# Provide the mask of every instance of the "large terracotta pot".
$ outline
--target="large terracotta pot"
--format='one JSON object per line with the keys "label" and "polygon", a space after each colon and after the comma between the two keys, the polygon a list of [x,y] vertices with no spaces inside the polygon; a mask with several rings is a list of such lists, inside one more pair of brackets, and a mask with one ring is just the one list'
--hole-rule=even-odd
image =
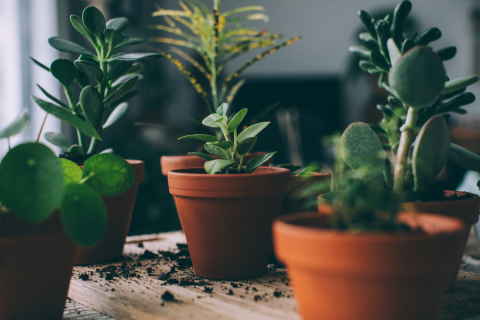
{"label": "large terracotta pot", "polygon": [[[178,169],[197,168],[204,166],[205,160],[196,156],[190,155],[181,155],[179,156],[162,156],[160,161],[161,169],[163,175],[167,176],[169,171]],[[245,155],[244,160],[245,163],[254,158],[267,153],[268,152],[259,152],[255,153],[249,153]],[[265,165],[270,165],[272,162],[272,158],[266,162]],[[215,159],[219,157],[214,156]]]}
{"label": "large terracotta pot", "polygon": [[291,175],[288,192],[285,196],[282,206],[282,214],[297,212],[311,211],[314,208],[310,208],[312,203],[315,203],[315,200],[319,194],[310,194],[307,190],[316,184],[325,184],[325,190],[330,190],[331,173],[313,173],[313,175]]}
{"label": "large terracotta pot", "polygon": [[180,219],[188,244],[195,274],[202,277],[216,279],[242,279],[258,277],[266,273],[269,256],[272,250],[271,225],[275,217],[279,215],[283,197],[286,192],[290,176],[290,171],[282,168],[260,167],[251,174],[206,174],[204,168],[172,170],[168,174],[168,180],[170,192],[174,197]]}
{"label": "large terracotta pot", "polygon": [[133,211],[139,184],[144,180],[145,165],[143,161],[135,160],[125,160],[132,165],[135,175],[135,179],[134,183],[128,190],[121,194],[113,197],[102,197],[104,203],[107,211],[108,217],[107,229],[101,241],[95,247],[87,249],[79,248],[75,260],[75,265],[91,264],[107,262],[121,257],[123,253],[123,249],[128,232]]}
{"label": "large terracotta pot", "polygon": [[331,230],[327,230],[329,216],[322,216],[315,212],[283,216],[277,219],[273,226],[274,245],[277,256],[287,267],[300,313],[304,320],[322,319],[335,320],[431,320],[438,319],[446,278],[453,267],[456,251],[466,227],[460,220],[449,217],[422,213],[417,215],[404,213],[398,219],[411,226],[420,226],[425,233],[405,234],[388,234],[384,233],[368,234],[351,233]]}
{"label": "large terracotta pot", "polygon": [[0,233],[0,320],[24,319],[47,320],[62,319],[75,257],[76,247],[63,230],[58,214],[39,224],[34,225],[26,223],[9,213],[1,212]]}

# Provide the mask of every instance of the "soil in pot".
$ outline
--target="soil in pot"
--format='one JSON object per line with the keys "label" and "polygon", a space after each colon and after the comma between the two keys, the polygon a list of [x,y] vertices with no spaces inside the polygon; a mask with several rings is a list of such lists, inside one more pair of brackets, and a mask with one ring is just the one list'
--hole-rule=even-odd
{"label": "soil in pot", "polygon": [[1,212],[0,233],[0,319],[24,319],[49,320],[62,319],[77,248],[63,230],[58,214],[39,224],[34,225],[26,223],[9,213]]}
{"label": "soil in pot", "polygon": [[447,277],[454,265],[454,258],[466,226],[460,220],[444,216],[421,213],[417,215],[402,214],[399,219],[409,226],[421,227],[423,233],[398,233],[392,234],[382,233],[358,234],[328,230],[328,216],[322,216],[315,212],[283,216],[277,219],[273,227],[275,249],[278,259],[287,266],[300,313],[305,320],[315,319],[346,320],[366,319],[373,320],[429,320],[438,319],[442,297]]}
{"label": "soil in pot", "polygon": [[106,231],[101,241],[95,247],[87,249],[79,248],[75,260],[75,265],[93,264],[106,262],[121,258],[125,242],[127,236],[134,207],[139,184],[144,180],[145,166],[144,161],[134,160],[125,160],[132,165],[135,175],[135,179],[134,183],[128,190],[121,194],[113,197],[102,197],[108,214],[108,222]]}
{"label": "soil in pot", "polygon": [[174,197],[181,222],[188,244],[195,274],[202,277],[227,280],[253,278],[263,275],[267,270],[269,256],[272,250],[271,225],[273,219],[279,215],[283,197],[287,190],[290,177],[290,171],[282,168],[260,167],[251,174],[237,174],[233,175],[221,174],[210,175],[205,173],[204,168],[176,170],[169,172],[168,176],[170,192]]}

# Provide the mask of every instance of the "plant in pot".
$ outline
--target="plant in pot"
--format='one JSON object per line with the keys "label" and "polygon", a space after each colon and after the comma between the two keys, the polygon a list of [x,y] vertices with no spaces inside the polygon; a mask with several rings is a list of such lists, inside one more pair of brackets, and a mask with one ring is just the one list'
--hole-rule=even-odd
{"label": "plant in pot", "polygon": [[[82,171],[76,164],[66,159],[60,159],[46,146],[37,142],[28,142],[16,146],[7,153],[0,163],[0,290],[0,319],[62,319],[70,280],[72,273],[77,246],[88,248],[99,242],[105,231],[107,224],[107,214],[99,192],[116,182],[116,188],[128,189],[133,181],[133,173],[131,167],[120,157],[109,154],[102,154],[91,157],[85,164],[86,170]],[[0,138],[7,138],[21,132],[27,122],[28,117],[24,111],[16,121],[0,132]],[[108,166],[98,166],[99,161]]]}
{"label": "plant in pot", "polygon": [[[66,151],[61,156],[82,165],[88,159],[99,152],[103,133],[124,117],[130,107],[126,101],[137,95],[138,91],[132,89],[141,77],[139,73],[143,68],[143,62],[163,57],[158,53],[128,53],[116,52],[122,47],[143,43],[142,39],[124,33],[129,27],[128,19],[121,17],[106,22],[102,13],[96,7],[90,6],[83,11],[82,17],[71,15],[70,20],[74,28],[90,42],[94,51],[90,50],[70,41],[57,37],[52,37],[48,41],[51,46],[59,51],[78,55],[77,60],[57,59],[48,67],[32,58],[33,62],[52,74],[60,83],[64,89],[68,103],[64,103],[47,92],[39,85],[40,90],[53,102],[46,101],[34,96],[34,101],[47,113],[46,117],[51,114],[76,128],[79,143],[74,144],[61,134],[49,132],[44,135],[46,140]],[[139,183],[143,182],[145,166],[142,160],[127,160],[133,168],[135,179],[134,185],[123,193],[118,195],[107,188],[101,192],[110,218],[105,237],[97,247],[87,250],[78,250],[76,264],[87,264],[104,262],[121,256],[130,223]],[[72,89],[76,84],[82,89],[77,100],[74,96]],[[87,149],[87,137],[91,138]]]}
{"label": "plant in pot", "polygon": [[332,215],[319,215],[315,212],[293,214],[280,217],[274,222],[273,231],[275,250],[278,259],[286,265],[302,319],[324,319],[347,320],[364,319],[381,320],[410,319],[415,320],[438,319],[445,285],[454,263],[456,252],[462,241],[462,234],[466,229],[466,225],[458,219],[441,215],[405,212],[399,213],[400,206],[396,195],[383,188],[373,190],[357,179],[345,181],[344,192],[335,194],[331,203]]}
{"label": "plant in pot", "polygon": [[[203,120],[203,124],[209,127],[218,128],[223,132],[225,140],[220,142],[215,136],[201,134],[185,136],[179,139],[194,139],[206,142],[205,149],[209,154],[201,153],[189,153],[207,160],[203,168],[178,169],[168,172],[169,191],[174,197],[180,219],[189,247],[195,274],[202,277],[217,279],[241,279],[258,277],[265,273],[272,248],[271,235],[271,223],[280,212],[283,196],[287,191],[291,172],[287,169],[260,166],[273,156],[274,152],[259,156],[246,162],[244,157],[253,147],[257,140],[257,136],[267,125],[257,124],[251,125],[237,135],[237,129],[247,113],[247,109],[241,109],[229,122],[227,115],[228,106],[224,103],[217,111]],[[211,156],[216,155],[222,159],[216,159]]]}
{"label": "plant in pot", "polygon": [[[222,103],[231,103],[239,90],[245,82],[239,78],[247,68],[278,50],[297,41],[301,38],[296,37],[277,45],[276,40],[280,39],[282,35],[269,33],[264,30],[259,31],[252,27],[241,25],[246,21],[259,20],[268,21],[268,17],[264,14],[259,12],[265,9],[260,6],[253,6],[241,7],[220,13],[221,0],[215,0],[212,11],[200,2],[192,1],[178,2],[183,10],[168,10],[160,8],[153,13],[154,17],[163,17],[168,25],[154,25],[150,28],[166,32],[175,37],[152,37],[153,42],[165,43],[175,46],[170,53],[159,51],[173,63],[182,72],[198,94],[205,102],[206,109],[204,114],[215,113]],[[165,156],[161,158],[162,173],[166,176],[169,170],[193,167],[200,167],[205,163],[204,159],[186,156]],[[259,54],[229,75],[221,75],[227,64],[257,48],[268,48],[264,53]],[[201,78],[197,79],[180,60],[193,66]],[[269,106],[253,118],[257,121],[267,112],[276,106]],[[257,153],[244,155],[247,161],[261,154]],[[184,50],[192,51],[201,58],[196,60]],[[221,138],[222,133],[217,130],[217,137]],[[184,25],[188,32],[181,29]]]}
{"label": "plant in pot", "polygon": [[[353,123],[345,130],[340,141],[343,160],[369,188],[376,189],[385,188],[400,197],[404,209],[410,211],[429,212],[458,217],[470,226],[478,220],[480,198],[471,194],[440,190],[435,185],[435,181],[450,156],[458,163],[467,167],[473,162],[468,151],[451,143],[449,129],[445,119],[449,118],[451,112],[463,114],[467,112],[462,107],[475,101],[475,96],[469,92],[465,92],[468,86],[478,81],[478,76],[471,76],[449,81],[442,61],[452,59],[456,53],[456,47],[449,47],[435,51],[427,45],[441,37],[440,29],[432,28],[420,33],[407,36],[403,33],[403,24],[412,7],[410,1],[402,1],[397,6],[393,14],[375,22],[365,11],[358,12],[367,32],[360,34],[360,39],[370,44],[370,49],[363,47],[351,47],[350,50],[361,57],[360,67],[370,73],[379,73],[378,86],[389,93],[388,104],[377,106],[383,113],[383,118],[379,126],[362,123]],[[459,250],[457,258],[457,268],[460,263],[463,250]],[[466,245],[469,229],[462,235]],[[452,274],[450,284],[453,284],[457,269]],[[367,166],[376,170],[362,171]],[[386,140],[387,144],[382,144],[381,139]],[[334,190],[339,191],[334,182]]]}

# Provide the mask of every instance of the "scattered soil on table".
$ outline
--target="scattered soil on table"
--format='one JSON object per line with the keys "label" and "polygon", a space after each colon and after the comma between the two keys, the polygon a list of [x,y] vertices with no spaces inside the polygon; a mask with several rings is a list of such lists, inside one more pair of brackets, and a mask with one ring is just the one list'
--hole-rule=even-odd
{"label": "scattered soil on table", "polygon": [[167,301],[174,301],[175,299],[174,295],[170,292],[168,290],[164,292],[162,296],[161,295],[162,300]]}

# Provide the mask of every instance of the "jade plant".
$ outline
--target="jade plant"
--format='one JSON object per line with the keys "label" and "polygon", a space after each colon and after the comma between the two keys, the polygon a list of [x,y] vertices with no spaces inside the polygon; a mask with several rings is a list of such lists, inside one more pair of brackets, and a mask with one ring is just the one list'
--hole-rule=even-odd
{"label": "jade plant", "polygon": [[[143,68],[143,62],[163,57],[158,53],[129,53],[117,52],[121,48],[142,43],[143,39],[124,33],[129,28],[129,20],[123,17],[110,20],[106,22],[102,13],[96,7],[90,6],[83,11],[82,17],[71,15],[70,21],[74,28],[91,43],[93,51],[73,42],[57,37],[52,37],[48,39],[49,44],[58,51],[70,53],[79,56],[75,61],[64,59],[57,59],[48,67],[31,57],[33,62],[53,75],[63,87],[68,103],[63,102],[49,93],[39,85],[40,90],[53,102],[46,101],[34,96],[34,100],[47,114],[51,114],[76,128],[79,143],[73,144],[64,136],[58,133],[45,133],[45,139],[72,155],[84,160],[100,151],[100,143],[103,133],[124,117],[128,110],[128,101],[139,92],[132,89],[141,77],[139,73]],[[81,91],[79,97],[75,99],[72,88],[76,85],[80,86]],[[92,137],[88,146],[86,137]]]}
{"label": "jade plant", "polygon": [[[154,37],[150,41],[169,44],[177,47],[172,48],[170,53],[160,52],[172,62],[186,77],[208,107],[210,113],[215,113],[218,107],[223,103],[231,103],[239,90],[245,82],[238,77],[250,66],[280,49],[298,41],[301,37],[295,37],[276,46],[276,40],[280,39],[282,35],[269,33],[264,30],[259,31],[252,27],[241,25],[245,21],[261,20],[268,21],[268,16],[259,12],[265,9],[260,6],[251,6],[241,7],[228,11],[220,12],[221,0],[214,0],[213,11],[209,9],[198,0],[179,1],[182,10],[169,10],[160,8],[153,13],[153,17],[162,16],[168,25],[159,24],[151,26],[151,28],[167,32],[174,37]],[[265,51],[257,55],[229,75],[222,75],[226,65],[237,58],[259,48],[269,48]],[[193,66],[204,79],[197,79],[179,59]],[[180,48],[194,51],[199,57],[198,61]]]}
{"label": "jade plant", "polygon": [[[369,187],[380,189],[385,187],[392,188],[395,193],[405,198],[413,197],[424,200],[434,193],[434,182],[448,159],[453,156],[457,162],[465,166],[473,166],[477,160],[477,167],[480,162],[466,150],[451,143],[447,120],[452,112],[462,114],[467,112],[463,107],[473,102],[476,98],[471,92],[465,92],[468,86],[478,81],[478,76],[470,76],[449,81],[443,62],[452,59],[455,55],[457,50],[454,46],[433,50],[430,43],[441,38],[441,31],[437,28],[430,28],[421,33],[405,34],[403,29],[404,23],[412,8],[411,1],[403,1],[398,4],[393,13],[380,20],[374,20],[366,11],[359,11],[359,17],[367,32],[360,33],[360,39],[369,45],[370,49],[360,46],[350,47],[350,51],[360,55],[359,67],[371,74],[379,74],[378,86],[388,92],[388,104],[376,106],[383,112],[383,118],[379,126],[355,123],[346,129],[341,139],[341,150],[345,163],[356,172]],[[385,145],[380,139],[386,140]],[[394,164],[392,170],[391,159]]]}
{"label": "jade plant", "polygon": [[227,117],[228,104],[224,103],[218,108],[216,113],[211,114],[202,121],[202,124],[207,127],[216,128],[220,129],[224,136],[225,140],[220,142],[216,137],[205,134],[197,134],[180,137],[178,140],[191,139],[199,140],[205,143],[204,147],[206,151],[212,155],[221,158],[216,159],[207,154],[195,152],[191,152],[188,154],[198,156],[207,161],[204,166],[206,172],[210,174],[223,173],[229,174],[240,173],[251,173],[264,163],[270,159],[277,152],[271,152],[254,158],[248,161],[244,167],[244,158],[247,153],[251,151],[257,141],[257,136],[265,127],[269,125],[269,122],[263,122],[257,123],[245,128],[241,133],[237,134],[237,130],[247,113],[248,109],[241,109],[229,122]]}
{"label": "jade plant", "polygon": [[[50,148],[38,142],[27,142],[16,146],[7,153],[0,164],[0,205],[2,210],[6,210],[26,222],[36,224],[46,220],[58,212],[64,228],[67,233],[77,245],[84,247],[91,247],[100,241],[106,229],[107,221],[107,214],[101,196],[113,196],[121,193],[128,189],[134,182],[134,173],[130,164],[118,156],[111,154],[99,154],[89,158],[85,163],[82,171],[77,164],[65,159],[58,159]],[[13,123],[0,132],[0,138],[8,138],[21,132],[27,123],[28,117],[24,111]]]}

